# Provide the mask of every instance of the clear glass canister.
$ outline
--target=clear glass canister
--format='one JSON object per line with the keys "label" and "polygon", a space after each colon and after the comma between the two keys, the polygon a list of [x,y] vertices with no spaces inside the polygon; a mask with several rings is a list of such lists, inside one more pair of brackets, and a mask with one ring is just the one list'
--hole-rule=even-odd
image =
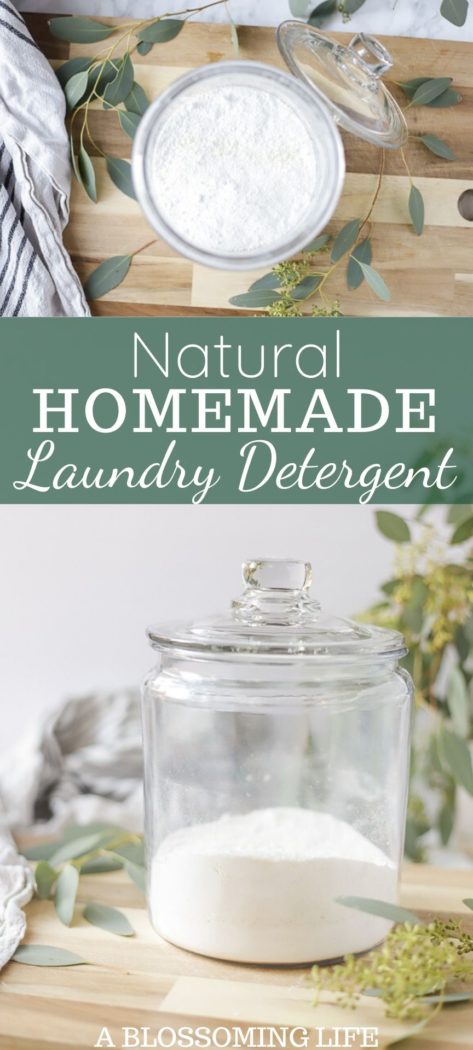
{"label": "clear glass canister", "polygon": [[[336,43],[311,26],[291,20],[280,25],[277,35],[279,49],[290,73],[260,62],[238,60],[207,64],[176,79],[148,108],[139,126],[133,149],[133,177],[138,200],[155,231],[181,254],[207,266],[237,271],[272,266],[306,248],[328,223],[337,206],[345,176],[345,157],[338,126],[384,148],[398,148],[406,142],[407,128],[404,117],[380,78],[392,64],[389,54],[379,42],[365,35],[357,35],[348,47]],[[279,114],[279,135],[270,133],[269,116],[274,106],[283,104]],[[210,157],[223,164],[224,177],[213,182]],[[226,100],[224,135],[218,130],[222,104]],[[258,175],[252,195],[247,191],[255,171]],[[184,119],[194,105],[194,125]],[[208,218],[205,226],[195,224],[203,216]],[[202,180],[204,157],[207,182]],[[215,205],[221,196],[221,214]]]}
{"label": "clear glass canister", "polygon": [[245,589],[226,615],[193,624],[149,629],[150,644],[159,652],[159,662],[146,679],[143,697],[145,776],[145,833],[147,854],[149,911],[152,923],[160,936],[187,950],[222,959],[261,964],[310,964],[368,950],[383,939],[391,924],[343,905],[341,897],[362,896],[396,903],[403,846],[409,761],[409,737],[412,682],[398,662],[407,652],[400,634],[324,614],[309,593],[312,570],[307,562],[257,559],[244,563]]}

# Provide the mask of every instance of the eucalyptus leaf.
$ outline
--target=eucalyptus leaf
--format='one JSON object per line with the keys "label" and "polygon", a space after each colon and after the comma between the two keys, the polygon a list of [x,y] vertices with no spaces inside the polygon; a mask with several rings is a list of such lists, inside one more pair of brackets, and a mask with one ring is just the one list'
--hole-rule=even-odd
{"label": "eucalyptus leaf", "polygon": [[331,256],[332,261],[336,262],[349,251],[356,241],[361,227],[361,219],[355,219],[348,222],[339,232],[335,239],[332,247]]}
{"label": "eucalyptus leaf", "polygon": [[274,290],[281,286],[281,278],[273,271],[256,280],[256,281],[251,284],[249,290],[249,292],[269,289]]}
{"label": "eucalyptus leaf", "polygon": [[[442,78],[442,80],[448,82],[448,86],[437,95],[434,90],[435,97],[425,104],[430,107],[437,108],[443,108],[456,105],[463,100],[461,96],[456,90],[451,87],[452,82],[452,78]],[[406,94],[412,99],[419,88],[437,83],[437,78],[422,77],[402,82],[399,85]]]}
{"label": "eucalyptus leaf", "polygon": [[106,86],[102,96],[104,101],[110,106],[117,106],[126,99],[132,89],[134,82],[134,71],[132,62],[129,54],[127,53],[120,62],[115,78]]}
{"label": "eucalyptus leaf", "polygon": [[245,293],[234,296],[229,300],[231,304],[241,308],[252,309],[258,309],[267,307],[278,301],[279,295],[274,291],[261,289],[261,290],[251,290]]}
{"label": "eucalyptus leaf", "polygon": [[89,91],[94,90],[98,97],[102,98],[107,87],[110,84],[116,79],[120,67],[118,61],[107,60],[94,66],[89,71]]}
{"label": "eucalyptus leaf", "polygon": [[83,98],[88,86],[88,74],[86,70],[76,73],[65,83],[64,92],[69,110],[72,110],[79,102]]}
{"label": "eucalyptus leaf", "polygon": [[21,850],[22,855],[27,859],[32,861],[39,860],[49,860],[57,850],[57,841],[52,842],[47,842],[40,844],[27,847]]}
{"label": "eucalyptus leaf", "polygon": [[468,0],[442,0],[441,9],[441,15],[453,25],[460,27],[465,24],[468,14],[469,5]]}
{"label": "eucalyptus leaf", "polygon": [[451,539],[451,543],[455,545],[463,543],[470,539],[473,535],[473,514],[460,523],[455,530]]}
{"label": "eucalyptus leaf", "polygon": [[450,802],[445,803],[440,812],[438,820],[438,827],[440,834],[441,841],[443,846],[447,846],[452,834],[454,823],[454,815],[455,817],[454,805]]}
{"label": "eucalyptus leaf", "polygon": [[308,275],[301,280],[291,291],[291,295],[294,300],[302,301],[310,297],[320,284],[322,278],[318,275]]}
{"label": "eucalyptus leaf", "polygon": [[184,26],[184,22],[179,19],[165,17],[157,19],[149,24],[137,30],[136,35],[137,39],[142,41],[156,43],[161,43],[170,41],[178,35]]}
{"label": "eucalyptus leaf", "polygon": [[104,839],[103,833],[97,833],[77,838],[72,841],[62,843],[49,858],[50,862],[53,867],[61,864],[72,859],[75,859],[101,846]]}
{"label": "eucalyptus leaf", "polygon": [[399,83],[399,85],[406,94],[410,97],[412,97],[420,86],[424,84],[429,82],[433,78],[427,77],[418,77],[413,79]]}
{"label": "eucalyptus leaf", "polygon": [[397,923],[407,923],[413,925],[419,925],[422,923],[415,914],[408,910],[394,904],[380,900],[354,896],[344,896],[336,898],[337,902],[347,907]]}
{"label": "eucalyptus leaf", "polygon": [[151,51],[154,45],[153,42],[141,40],[137,46],[137,50],[140,55],[145,56]]}
{"label": "eucalyptus leaf", "polygon": [[54,900],[56,912],[63,925],[70,926],[73,918],[76,899],[79,882],[79,873],[76,867],[68,863],[63,869],[57,881]]}
{"label": "eucalyptus leaf", "polygon": [[47,899],[58,876],[58,872],[50,866],[46,860],[39,860],[35,868],[34,877],[35,875],[36,890],[37,894],[40,899]]}
{"label": "eucalyptus leaf", "polygon": [[125,844],[114,849],[113,851],[115,855],[117,855],[125,860],[129,860],[139,866],[144,866],[145,861],[144,854],[144,842],[134,843]]}
{"label": "eucalyptus leaf", "polygon": [[97,196],[95,172],[93,164],[83,144],[81,144],[78,156],[78,165],[82,184],[89,198],[95,203],[97,202]]}
{"label": "eucalyptus leaf", "polygon": [[473,511],[473,505],[469,504],[453,504],[448,507],[447,518],[448,523],[454,525],[458,525],[472,515]]}
{"label": "eucalyptus leaf", "polygon": [[85,907],[83,911],[83,916],[88,922],[105,930],[120,936],[133,936],[135,932],[125,915],[117,909],[109,906],[93,902],[89,902]]}
{"label": "eucalyptus leaf", "polygon": [[458,735],[465,738],[469,738],[470,724],[470,699],[466,681],[463,672],[459,667],[454,667],[451,673],[448,684],[447,695],[447,704],[454,728]]}
{"label": "eucalyptus leaf", "polygon": [[324,21],[338,10],[338,0],[325,0],[317,5],[311,13],[308,20],[309,24],[319,27],[324,23]]}
{"label": "eucalyptus leaf", "polygon": [[394,1046],[398,1047],[405,1043],[409,1043],[412,1047],[412,1040],[424,1030],[430,1019],[429,1015],[425,1017],[402,1035],[391,1040],[387,1045],[390,1048]]}
{"label": "eucalyptus leaf", "polygon": [[58,966],[64,966],[87,965],[86,961],[76,954],[66,950],[47,945],[20,945],[13,956],[13,961],[29,965],[53,967]]}
{"label": "eucalyptus leaf", "polygon": [[378,297],[384,301],[389,301],[391,297],[390,292],[381,275],[370,265],[363,262],[357,257],[356,263],[362,270],[365,278],[368,284]]}
{"label": "eucalyptus leaf", "polygon": [[399,580],[395,579],[386,582],[381,585],[381,591],[388,596],[392,595],[392,594],[396,589],[399,585]]}
{"label": "eucalyptus leaf", "polygon": [[116,157],[106,156],[106,164],[108,173],[113,182],[119,190],[132,199],[136,199],[132,178],[131,164],[127,161]]}
{"label": "eucalyptus leaf", "polygon": [[59,39],[75,43],[85,43],[102,41],[110,36],[116,31],[118,27],[112,25],[108,25],[87,17],[61,16],[51,18],[48,23],[52,35]]}
{"label": "eucalyptus leaf", "polygon": [[75,147],[73,139],[71,134],[70,139],[70,153],[72,169],[75,176],[80,185],[82,185],[82,180],[81,173],[79,167],[78,161],[78,157],[75,153]]}
{"label": "eucalyptus leaf", "polygon": [[467,899],[463,899],[462,903],[466,906],[471,910],[473,911],[473,898],[465,898]]}
{"label": "eucalyptus leaf", "polygon": [[81,866],[80,873],[82,875],[106,873],[123,869],[123,862],[118,857],[108,856],[97,856],[87,861]]}
{"label": "eucalyptus leaf", "polygon": [[119,110],[118,113],[120,124],[123,131],[133,140],[141,120],[141,115],[134,113],[130,113],[126,110]]}
{"label": "eucalyptus leaf", "polygon": [[[473,619],[471,615],[465,624],[458,625],[455,634],[454,643],[458,653],[459,659],[461,664],[465,664],[470,658],[472,651],[472,640],[470,634]],[[470,690],[473,715],[473,679],[470,685]]]}
{"label": "eucalyptus leaf", "polygon": [[424,828],[421,829],[415,821],[408,819],[406,823],[405,846],[405,852],[407,857],[411,860],[417,863],[422,860],[422,849],[419,843],[419,841],[428,829]]}
{"label": "eucalyptus leaf", "polygon": [[473,795],[473,768],[472,759],[468,743],[454,732],[442,726],[439,736],[439,750],[442,763],[450,772],[456,783],[460,784],[469,794]]}
{"label": "eucalyptus leaf", "polygon": [[306,246],[305,251],[315,253],[320,251],[325,248],[330,240],[330,235],[322,234],[317,237],[311,242]]}
{"label": "eucalyptus leaf", "polygon": [[372,248],[370,238],[366,238],[358,244],[357,244],[350,256],[347,266],[347,284],[350,289],[355,290],[363,283],[364,275],[362,268],[356,263],[361,262],[369,265],[372,260]]}
{"label": "eucalyptus leaf", "polygon": [[104,837],[104,841],[120,835],[126,835],[130,832],[118,825],[109,824],[103,821],[96,821],[83,824],[78,824],[70,825],[63,830],[62,837],[62,841],[69,842],[87,835],[100,834]]}
{"label": "eucalyptus leaf", "polygon": [[308,0],[289,0],[289,4],[291,13],[295,18],[303,18],[306,16],[308,5]]}
{"label": "eucalyptus leaf", "polygon": [[127,111],[135,113],[139,115],[143,115],[150,104],[150,102],[143,88],[135,80],[129,94],[124,101]]}
{"label": "eucalyptus leaf", "polygon": [[354,15],[355,12],[366,3],[366,0],[342,0],[342,11],[344,15]]}
{"label": "eucalyptus leaf", "polygon": [[416,186],[412,184],[409,197],[409,211],[412,224],[417,235],[421,236],[424,230],[425,214],[424,202],[422,194]]}
{"label": "eucalyptus leaf", "polygon": [[440,78],[431,78],[427,80],[417,88],[412,96],[410,106],[420,106],[429,104],[444,93],[450,86],[452,79],[448,77],[442,77]]}
{"label": "eucalyptus leaf", "polygon": [[410,530],[408,524],[399,516],[391,512],[383,511],[378,511],[376,514],[376,521],[379,531],[388,539],[397,543],[403,543],[410,542],[411,538]]}
{"label": "eucalyptus leaf", "polygon": [[413,582],[409,599],[404,609],[404,621],[408,628],[415,634],[420,634],[421,632],[424,620],[424,608],[428,595],[428,589],[423,579],[418,576]]}
{"label": "eucalyptus leaf", "polygon": [[452,149],[442,140],[436,136],[431,134],[424,134],[419,137],[421,141],[426,147],[431,152],[443,159],[451,161],[455,160],[455,155]]}
{"label": "eucalyptus leaf", "polygon": [[353,14],[363,6],[366,0],[342,0],[343,4],[343,13],[349,15]]}
{"label": "eucalyptus leaf", "polygon": [[132,255],[110,257],[99,265],[89,276],[84,285],[84,292],[87,299],[92,300],[100,298],[122,283],[128,272],[131,263]]}
{"label": "eucalyptus leaf", "polygon": [[69,60],[62,64],[56,71],[56,76],[63,89],[68,81],[75,75],[78,73],[88,70],[93,60],[91,57],[77,57]]}
{"label": "eucalyptus leaf", "polygon": [[142,893],[145,893],[146,887],[146,875],[145,868],[136,864],[129,860],[125,860],[125,869],[130,879]]}
{"label": "eucalyptus leaf", "polygon": [[424,229],[425,213],[424,202],[422,194],[416,186],[412,184],[409,197],[409,212],[412,224],[416,233],[418,236],[422,235]]}
{"label": "eucalyptus leaf", "polygon": [[429,103],[428,104],[430,108],[447,108],[458,105],[462,100],[462,95],[454,89],[449,88]]}
{"label": "eucalyptus leaf", "polygon": [[427,995],[422,997],[422,1002],[426,1004],[432,1005],[440,1003],[447,1006],[469,1001],[473,999],[473,992],[457,992],[455,993],[443,993]]}
{"label": "eucalyptus leaf", "polygon": [[[432,735],[428,744],[428,758],[429,766],[433,772],[437,773],[444,777],[445,774],[445,764],[441,756],[441,744],[438,736]],[[447,776],[451,776],[449,772]]]}

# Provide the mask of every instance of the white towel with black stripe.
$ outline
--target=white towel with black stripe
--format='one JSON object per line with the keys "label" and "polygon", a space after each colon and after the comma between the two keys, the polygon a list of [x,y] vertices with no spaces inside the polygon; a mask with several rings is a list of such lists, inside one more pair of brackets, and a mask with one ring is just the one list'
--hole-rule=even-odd
{"label": "white towel with black stripe", "polygon": [[64,96],[54,73],[32,38],[23,20],[11,0],[0,0],[0,317],[88,316],[89,312],[81,286],[63,242],[63,231],[69,216],[70,170],[68,139],[64,122],[65,112]]}

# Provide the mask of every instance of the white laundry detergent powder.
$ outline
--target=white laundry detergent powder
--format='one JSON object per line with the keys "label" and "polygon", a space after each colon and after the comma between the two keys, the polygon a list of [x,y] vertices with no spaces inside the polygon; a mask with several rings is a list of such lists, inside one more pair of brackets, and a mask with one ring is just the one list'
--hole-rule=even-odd
{"label": "white laundry detergent powder", "polygon": [[150,876],[150,906],[153,925],[164,938],[191,951],[223,959],[264,964],[298,964],[332,959],[370,949],[384,937],[392,924],[384,920],[337,904],[336,897],[356,895],[395,902],[397,898],[397,872],[386,855],[352,827],[331,815],[298,808],[279,807],[253,811],[245,815],[227,815],[214,822],[183,829],[168,836],[154,856]]}
{"label": "white laundry detergent powder", "polygon": [[173,103],[162,119],[154,144],[152,163],[153,196],[163,218],[174,231],[196,248],[220,254],[243,254],[263,251],[284,243],[296,231],[307,214],[316,193],[316,160],[311,138],[304,121],[293,106],[271,91],[249,86],[228,84],[222,88],[215,86],[186,92]]}

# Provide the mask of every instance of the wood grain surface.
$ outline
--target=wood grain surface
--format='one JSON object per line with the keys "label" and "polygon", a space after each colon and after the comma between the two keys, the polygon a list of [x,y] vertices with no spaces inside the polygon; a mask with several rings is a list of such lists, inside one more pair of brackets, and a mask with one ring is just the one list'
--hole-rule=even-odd
{"label": "wood grain surface", "polygon": [[[161,940],[150,927],[142,896],[122,872],[105,875],[81,877],[79,903],[72,928],[65,928],[56,917],[52,902],[34,900],[27,908],[28,930],[25,943],[47,944],[71,949],[89,962],[87,966],[64,968],[41,968],[14,963],[7,964],[0,976],[0,1050],[89,1050],[97,1041],[102,1027],[107,1026],[117,1047],[122,1045],[121,1027],[151,1028],[209,1025],[212,1029],[224,1025],[304,1026],[312,1030],[318,1027],[378,1026],[380,1048],[404,1034],[406,1028],[385,1019],[381,1005],[371,997],[354,1012],[341,1009],[328,996],[314,1009],[305,969],[244,966],[210,960],[178,949]],[[473,914],[460,902],[473,895],[472,871],[453,871],[410,865],[405,867],[401,898],[404,905],[422,916],[460,915],[466,928],[473,934]],[[473,1007],[469,1004],[448,1008],[422,1034],[402,1045],[408,1050],[470,1050],[473,1040]],[[137,934],[131,938],[120,938],[90,925],[82,917],[80,904],[94,899],[124,910]]]}
{"label": "wood grain surface", "polygon": [[[386,177],[373,216],[372,231],[375,267],[384,275],[393,296],[390,304],[381,303],[364,283],[356,293],[347,290],[343,265],[333,276],[326,290],[330,297],[339,299],[343,314],[359,316],[473,316],[473,224],[461,217],[457,200],[466,189],[473,189],[473,44],[403,38],[385,38],[395,60],[389,85],[399,101],[407,102],[395,82],[419,76],[451,76],[464,101],[454,108],[410,108],[408,121],[413,135],[430,132],[449,142],[457,158],[449,163],[428,152],[420,143],[412,139],[406,151],[411,172],[426,201],[426,227],[423,237],[417,237],[408,222],[407,203],[410,183],[399,151],[386,151]],[[96,313],[111,315],[145,315],[224,314],[229,308],[229,297],[246,290],[259,273],[243,274],[210,270],[180,257],[160,239],[136,258],[124,283],[93,306]],[[94,156],[100,202],[95,206],[77,185],[73,187],[71,217],[65,240],[82,280],[107,256],[132,252],[148,242],[153,235],[137,204],[120,193],[107,178],[102,157]],[[138,80],[152,99],[178,75],[202,64],[235,57],[228,26],[207,24],[188,24],[175,40],[155,47],[148,56],[134,56]],[[345,189],[329,231],[335,233],[347,220],[366,213],[376,182],[381,152],[351,135],[344,136],[348,168]],[[118,119],[95,104],[90,123],[92,133],[106,153],[129,158],[131,143],[120,130]],[[104,44],[72,45],[53,39],[48,30],[46,16],[29,16],[31,30],[55,68],[69,57],[97,52]],[[242,59],[257,59],[283,68],[272,29],[246,27],[239,30]],[[349,40],[348,34],[337,34],[338,39]]]}

